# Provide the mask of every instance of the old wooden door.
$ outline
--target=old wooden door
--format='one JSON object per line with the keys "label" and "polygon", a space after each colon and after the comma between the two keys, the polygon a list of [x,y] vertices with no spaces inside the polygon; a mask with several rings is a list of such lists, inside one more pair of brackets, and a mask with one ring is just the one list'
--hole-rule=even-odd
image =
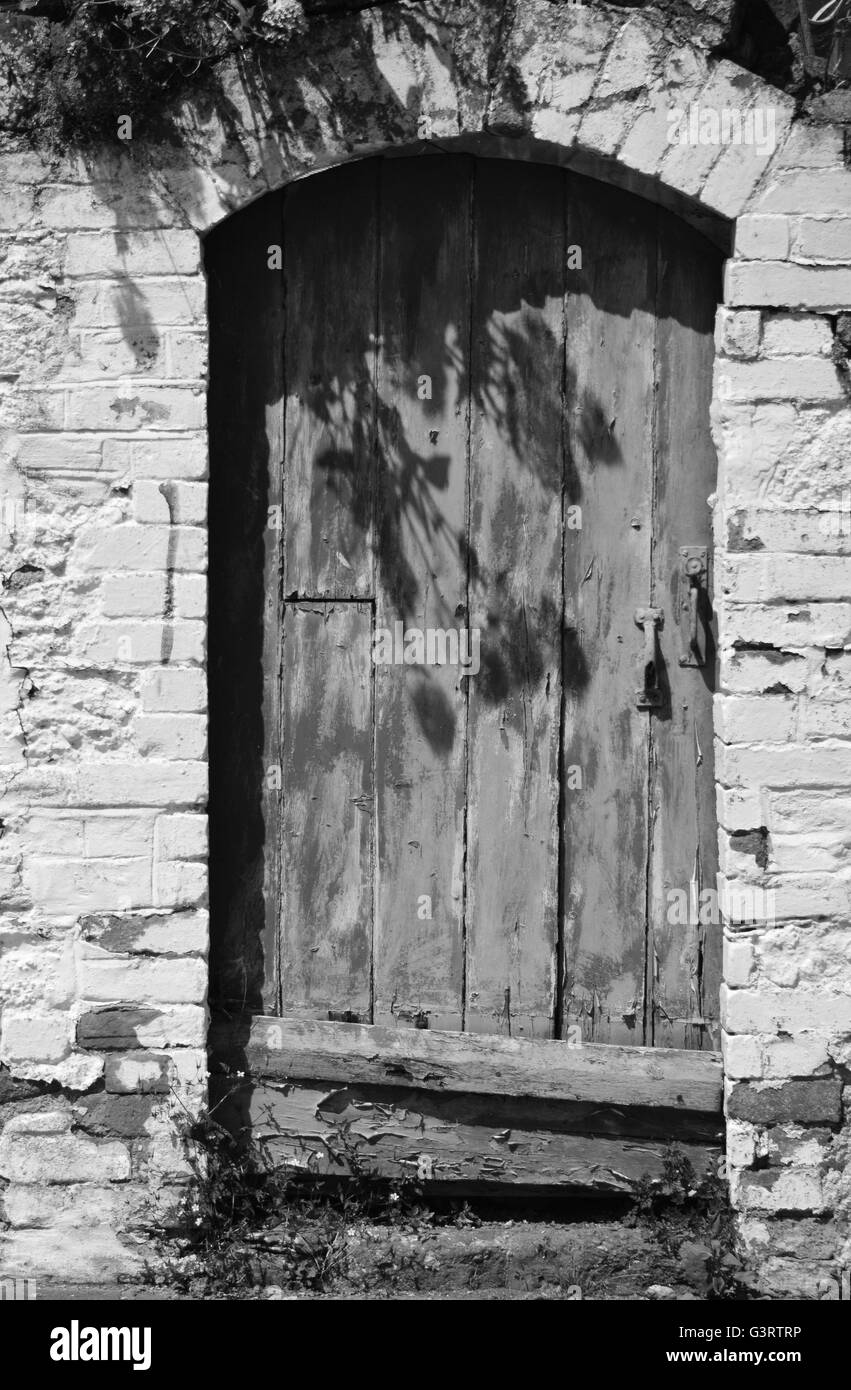
{"label": "old wooden door", "polygon": [[[266,889],[278,877],[274,1012],[289,1016],[542,1038],[582,1035],[586,1040],[702,1049],[716,1044],[720,926],[695,920],[698,895],[716,882],[711,703],[715,671],[709,505],[716,472],[709,427],[713,319],[719,288],[718,252],[695,231],[654,204],[546,165],[432,155],[367,160],[293,184],[282,194],[280,352],[282,421],[280,531],[272,530],[266,610],[266,757],[280,768],[277,808],[267,819]],[[439,659],[440,645],[457,641],[470,669]]]}

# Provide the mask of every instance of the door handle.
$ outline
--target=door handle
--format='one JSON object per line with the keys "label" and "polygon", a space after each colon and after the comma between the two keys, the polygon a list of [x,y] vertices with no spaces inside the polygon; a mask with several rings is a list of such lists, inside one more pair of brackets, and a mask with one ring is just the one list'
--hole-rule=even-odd
{"label": "door handle", "polygon": [[636,690],[636,705],[639,710],[654,709],[660,707],[664,698],[658,682],[658,666],[656,658],[656,631],[663,626],[663,612],[660,608],[642,607],[635,610],[634,621],[643,631],[642,671],[643,675],[643,687]]}
{"label": "door handle", "polygon": [[680,548],[680,574],[679,623],[683,650],[679,658],[680,667],[702,667],[705,663],[705,642],[701,642],[699,630],[699,619],[701,608],[701,597],[707,602],[708,566],[708,551],[706,547],[690,546]]}
{"label": "door handle", "polygon": [[691,567],[700,564],[696,561],[690,561],[687,571],[690,579],[689,596],[689,645],[692,650],[697,650],[698,595],[699,597],[699,578]]}

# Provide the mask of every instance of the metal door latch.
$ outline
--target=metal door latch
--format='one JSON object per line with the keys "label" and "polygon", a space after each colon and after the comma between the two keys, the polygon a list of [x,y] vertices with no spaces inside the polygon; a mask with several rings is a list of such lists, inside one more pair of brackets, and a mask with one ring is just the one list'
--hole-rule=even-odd
{"label": "metal door latch", "polygon": [[663,612],[660,608],[642,607],[636,609],[634,616],[635,624],[643,629],[644,641],[642,659],[643,687],[636,691],[636,705],[639,710],[657,709],[662,704],[663,696],[658,683],[658,670],[656,658],[656,631],[663,626]]}
{"label": "metal door latch", "polygon": [[708,548],[704,546],[682,546],[680,551],[678,610],[678,624],[681,634],[683,651],[679,657],[679,665],[683,667],[702,667],[706,662],[706,629],[709,606],[708,585]]}

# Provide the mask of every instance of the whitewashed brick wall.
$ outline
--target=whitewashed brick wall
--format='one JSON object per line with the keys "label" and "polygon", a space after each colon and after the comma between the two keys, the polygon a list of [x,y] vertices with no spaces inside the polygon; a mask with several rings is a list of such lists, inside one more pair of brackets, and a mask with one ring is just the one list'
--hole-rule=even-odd
{"label": "whitewashed brick wall", "polygon": [[[27,499],[19,527],[3,536],[3,569],[9,593],[3,733],[3,952],[0,961],[0,1053],[10,1095],[21,1099],[0,1135],[9,1264],[21,1253],[44,1269],[105,1276],[132,1263],[132,1250],[113,1235],[138,1221],[155,1187],[183,1174],[186,1160],[172,1141],[177,1094],[190,1105],[204,1092],[207,968],[206,683],[204,669],[206,597],[205,285],[196,231],[147,226],[143,207],[118,236],[108,209],[91,195],[83,167],[72,171],[81,183],[56,185],[37,161],[12,154],[0,163],[16,197],[0,208],[5,254],[15,262],[2,291],[14,308],[2,346],[4,491]],[[43,1088],[55,1080],[64,1088],[59,1098]]]}
{"label": "whitewashed brick wall", "polygon": [[[722,643],[721,692],[716,697],[718,808],[721,869],[736,883],[750,882],[774,892],[774,923],[725,927],[723,1002],[728,1110],[728,1151],[734,1199],[746,1215],[745,1230],[767,1257],[762,1271],[775,1289],[835,1296],[837,1270],[848,1265],[850,1059],[851,1055],[851,799],[851,691],[851,383],[847,369],[837,370],[835,327],[851,296],[851,177],[843,165],[839,131],[794,129],[769,176],[736,226],[735,257],[726,265],[725,302],[718,316],[714,427],[724,472],[718,510],[718,543],[726,549],[716,597]],[[753,831],[762,831],[764,846],[758,865]]]}

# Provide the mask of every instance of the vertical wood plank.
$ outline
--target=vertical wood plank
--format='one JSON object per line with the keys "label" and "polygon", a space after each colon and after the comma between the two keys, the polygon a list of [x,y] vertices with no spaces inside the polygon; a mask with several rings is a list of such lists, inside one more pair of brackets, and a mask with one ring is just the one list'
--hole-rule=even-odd
{"label": "vertical wood plank", "polygon": [[281,530],[269,525],[269,508],[281,505],[283,434],[283,274],[268,265],[268,245],[281,243],[282,194],[269,194],[214,230],[205,243],[210,323],[209,439],[210,443],[209,689],[210,695],[210,882],[213,923],[211,955],[211,1005],[276,1013],[279,1007],[278,968],[280,793],[267,779],[267,769],[279,763],[280,579]]}
{"label": "vertical wood plank", "polygon": [[377,159],[299,181],[286,189],[284,207],[284,259],[286,286],[286,410],[284,596],[343,598],[373,596],[371,529],[373,508],[374,352],[377,236],[376,230]]}
{"label": "vertical wood plank", "polygon": [[715,687],[715,639],[707,604],[700,600],[701,643],[711,623],[705,667],[681,666],[678,659],[685,651],[679,552],[682,545],[712,546],[711,511],[707,500],[715,490],[717,463],[708,423],[712,384],[714,308],[720,296],[720,266],[717,252],[697,233],[665,213],[660,217],[657,374],[658,397],[653,566],[654,601],[666,610],[663,644],[671,703],[652,724],[651,795],[652,848],[649,905],[651,949],[647,966],[654,1031],[648,1040],[658,1046],[712,1049],[721,1043],[718,1023],[721,956],[721,925],[682,921],[682,896],[696,904],[701,888],[716,889],[717,847],[715,812],[712,693]]}
{"label": "vertical wood plank", "polygon": [[475,190],[476,247],[471,370],[472,396],[469,545],[471,624],[481,630],[481,672],[470,680],[468,778],[467,975],[465,1028],[475,1032],[504,1032],[516,1036],[552,1036],[555,1011],[558,872],[558,772],[561,597],[565,239],[565,177],[561,171],[534,166],[496,164],[486,160],[478,163]]}
{"label": "vertical wood plank", "polygon": [[[380,357],[378,367],[378,457],[379,531],[377,561],[377,624],[391,631],[396,621],[420,630],[457,628],[464,623],[467,405],[464,359],[469,319],[469,160],[424,157],[383,163],[381,181]],[[456,667],[380,664],[376,666],[376,780],[378,796],[377,895],[375,930],[375,1021],[451,1029],[461,1028],[465,697]]]}
{"label": "vertical wood plank", "polygon": [[572,176],[569,187],[569,242],[582,247],[583,269],[572,274],[568,299],[567,388],[570,406],[567,496],[582,508],[582,529],[565,532],[565,603],[564,822],[563,861],[564,1027],[580,1024],[585,1039],[609,1043],[643,1044],[647,848],[648,714],[636,708],[642,633],[633,620],[636,607],[649,603],[654,379],[656,211],[637,199],[589,180]]}
{"label": "vertical wood plank", "polygon": [[298,1017],[327,1018],[330,1011],[353,1015],[352,1021],[368,1021],[370,1002],[372,897],[372,747],[371,604],[357,603],[285,605],[283,654],[284,680],[282,790],[282,840],[281,969],[283,1013]]}

